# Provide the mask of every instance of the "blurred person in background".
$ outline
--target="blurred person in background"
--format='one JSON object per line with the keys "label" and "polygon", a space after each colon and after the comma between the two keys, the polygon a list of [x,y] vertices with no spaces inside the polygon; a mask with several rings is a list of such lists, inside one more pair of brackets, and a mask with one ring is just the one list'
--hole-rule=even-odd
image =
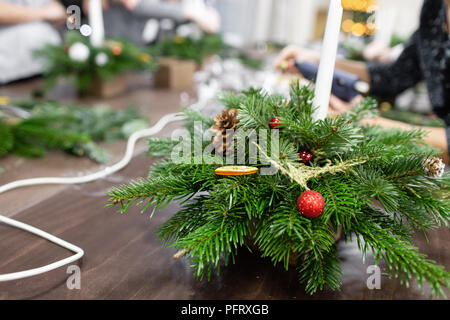
{"label": "blurred person in background", "polygon": [[[360,79],[370,84],[370,90],[369,94],[383,99],[395,96],[412,87],[422,80],[426,83],[429,93],[430,100],[434,113],[445,121],[447,128],[440,128],[422,127],[428,133],[424,141],[443,151],[444,162],[449,163],[450,137],[450,27],[450,0],[425,0],[421,13],[419,28],[405,45],[404,50],[397,60],[389,64],[373,63],[366,63],[343,60],[336,61],[336,67],[358,75]],[[314,51],[293,46],[288,46],[281,52],[276,61],[276,67],[280,68],[285,61],[305,61],[320,62],[320,54]],[[405,123],[378,117],[377,118],[363,121],[370,125],[378,125],[385,128],[402,128],[408,130],[415,127]],[[347,112],[360,97],[352,103],[348,104],[332,95],[330,102],[331,112]]]}
{"label": "blurred person in background", "polygon": [[[54,0],[0,0],[0,84],[27,78],[38,75],[42,73],[42,63],[38,60],[33,58],[33,51],[43,48],[47,44],[57,44],[61,42],[61,36],[57,29],[64,30],[64,24],[68,17],[65,6],[76,5],[83,8],[84,14],[88,13],[89,0],[61,0],[61,3]],[[138,44],[144,45],[151,41],[143,36],[150,18],[174,20],[175,25],[192,22],[199,26],[204,32],[213,33],[218,31],[220,24],[220,17],[214,8],[207,6],[186,5],[179,1],[141,0],[102,0],[104,12],[105,33],[107,37],[120,37],[129,39]]]}
{"label": "blurred person in background", "polygon": [[0,0],[0,84],[16,80],[30,77],[41,73],[42,67],[40,63],[34,60],[32,56],[34,50],[42,48],[46,43],[60,43],[60,37],[55,27],[64,23],[67,17],[65,8],[59,2],[52,0]]}
{"label": "blurred person in background", "polygon": [[203,1],[193,1],[190,3],[177,0],[119,0],[128,10],[132,11],[137,15],[142,14],[156,18],[170,18],[179,23],[188,22],[192,22],[196,24],[205,32],[210,33],[214,33],[218,32],[220,24],[220,18],[216,10],[209,6],[198,5],[198,3],[203,3]]}
{"label": "blurred person in background", "polygon": [[[179,25],[188,23],[192,23],[196,25],[203,31],[207,33],[218,33],[220,25],[220,16],[213,7],[205,5],[203,0],[196,1],[160,0],[103,0],[105,31],[106,37],[115,37],[126,38],[140,45],[145,45],[154,41],[162,25],[161,21],[170,21],[174,28]],[[83,13],[88,14],[88,10],[89,0],[82,0]],[[66,1],[66,4],[77,4],[76,1]]]}

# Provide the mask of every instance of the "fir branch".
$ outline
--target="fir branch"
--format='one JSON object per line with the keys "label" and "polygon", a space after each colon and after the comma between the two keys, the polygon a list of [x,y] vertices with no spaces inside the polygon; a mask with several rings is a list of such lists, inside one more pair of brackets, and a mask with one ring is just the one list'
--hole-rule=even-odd
{"label": "fir branch", "polygon": [[306,284],[305,291],[312,295],[318,290],[322,290],[326,284],[333,290],[339,290],[341,283],[341,278],[342,272],[339,266],[339,260],[335,249],[333,249],[329,252],[324,252],[319,258],[313,250],[305,254],[303,261],[298,267],[299,281]]}
{"label": "fir branch", "polygon": [[[356,108],[353,113],[326,120],[313,121],[312,90],[301,87],[298,83],[293,85],[289,102],[285,102],[281,96],[267,94],[258,89],[252,88],[238,95],[226,94],[221,98],[226,108],[239,108],[239,132],[234,136],[246,142],[245,164],[260,167],[271,164],[280,170],[272,176],[257,175],[229,177],[220,177],[214,174],[215,165],[210,165],[191,154],[182,165],[165,160],[153,165],[148,179],[114,190],[110,194],[112,204],[121,202],[124,212],[132,200],[148,201],[146,208],[153,205],[155,209],[173,200],[183,200],[181,209],[158,230],[164,245],[176,246],[179,250],[175,258],[185,255],[192,256],[196,276],[210,275],[214,268],[220,273],[221,262],[235,261],[237,247],[243,246],[256,249],[275,264],[282,264],[286,269],[294,263],[298,266],[299,280],[306,284],[306,292],[313,293],[327,285],[334,290],[339,288],[341,270],[335,244],[337,231],[342,228],[346,237],[351,238],[354,231],[363,256],[371,248],[377,260],[385,259],[389,269],[407,285],[415,275],[421,283],[425,281],[431,284],[433,294],[441,293],[443,288],[448,287],[448,272],[421,254],[410,244],[414,229],[426,230],[448,224],[450,212],[449,196],[450,176],[447,172],[442,178],[429,178],[422,167],[425,160],[437,152],[422,144],[423,133],[419,131],[410,132],[361,126],[357,122],[363,115],[373,113],[373,103],[369,100]],[[317,190],[325,199],[325,208],[321,216],[315,219],[307,219],[298,212],[297,199],[301,192],[308,189]],[[275,116],[282,120],[279,142],[269,138],[266,145],[270,151],[279,150],[278,154],[269,155],[262,143],[247,138],[249,131],[269,128],[269,121]],[[194,112],[185,116],[188,130],[200,130],[203,135],[210,124],[194,128],[193,122],[206,120],[202,114]],[[308,149],[313,151],[314,159],[307,164],[302,163],[298,156],[298,151]],[[250,161],[249,144],[254,142],[259,151],[256,165]],[[172,146],[168,140],[157,140],[155,148],[170,150]]]}
{"label": "fir branch", "polygon": [[186,108],[181,112],[183,113],[184,123],[184,127],[189,130],[189,131],[193,136],[195,123],[200,123],[202,124],[201,128],[203,132],[209,129],[215,122],[210,118],[206,116],[200,112],[191,108]]}
{"label": "fir branch", "polygon": [[411,245],[391,229],[382,224],[372,215],[368,215],[373,211],[368,208],[354,218],[353,223],[353,229],[357,236],[364,238],[364,244],[361,244],[361,240],[357,238],[364,255],[368,247],[372,248],[377,264],[379,259],[383,259],[391,273],[403,283],[409,286],[412,276],[416,276],[419,286],[423,291],[423,282],[427,281],[431,288],[432,295],[435,296],[441,295],[445,297],[444,288],[450,288],[450,273],[446,271],[442,266],[436,265],[434,261],[428,259],[425,255],[418,252],[417,248]]}
{"label": "fir branch", "polygon": [[172,200],[188,198],[201,191],[210,189],[215,184],[215,180],[211,179],[214,174],[214,168],[210,166],[201,166],[196,168],[195,165],[185,165],[180,168],[172,163],[166,162],[162,170],[168,170],[164,175],[158,175],[157,171],[150,174],[148,178],[130,182],[128,185],[122,185],[119,187],[113,187],[108,194],[110,198],[110,206],[121,204],[121,213],[125,212],[132,201],[141,200],[138,204],[142,204],[146,199],[147,203],[142,212],[145,212],[150,206],[154,207],[151,216],[157,208],[162,208]]}
{"label": "fir branch", "polygon": [[13,148],[14,142],[13,134],[12,134],[9,126],[5,123],[0,120],[0,156],[6,154]]}
{"label": "fir branch", "polygon": [[343,228],[343,232],[346,233],[351,231],[351,221],[367,200],[360,194],[359,185],[353,183],[345,178],[340,174],[336,175],[325,175],[319,179],[314,179],[311,183],[311,188],[323,195],[326,205],[322,215],[323,223],[332,223],[337,230],[338,226]]}
{"label": "fir branch", "polygon": [[[204,195],[200,195],[183,205],[182,209],[179,211],[164,224],[158,228],[158,234],[164,245],[168,245],[186,236],[201,226],[207,221],[205,218],[208,214],[208,213],[204,206],[204,202],[209,198]],[[187,252],[185,248],[185,253]]]}
{"label": "fir branch", "polygon": [[218,99],[220,103],[224,105],[226,109],[238,109],[241,104],[243,99],[243,95],[241,94],[239,95],[232,92],[223,92],[219,95]]}
{"label": "fir branch", "polygon": [[248,220],[244,219],[237,220],[224,216],[212,216],[207,220],[208,222],[182,238],[180,238],[172,245],[186,250],[186,253],[193,257],[195,271],[195,275],[201,278],[206,274],[209,280],[213,267],[220,273],[219,262],[224,261],[226,266],[230,255],[234,259],[238,247],[244,245],[245,240],[249,233],[249,227]]}
{"label": "fir branch", "polygon": [[368,170],[361,166],[356,168],[355,167],[356,177],[359,178],[355,182],[359,187],[360,193],[369,199],[374,199],[380,202],[380,203],[386,211],[392,213],[396,211],[399,207],[398,200],[401,196],[401,192],[392,182],[387,179],[383,177],[382,173],[378,172],[375,170]]}
{"label": "fir branch", "polygon": [[153,157],[165,157],[169,156],[173,149],[179,142],[167,137],[163,137],[165,138],[149,138],[148,141],[148,151],[147,155]]}

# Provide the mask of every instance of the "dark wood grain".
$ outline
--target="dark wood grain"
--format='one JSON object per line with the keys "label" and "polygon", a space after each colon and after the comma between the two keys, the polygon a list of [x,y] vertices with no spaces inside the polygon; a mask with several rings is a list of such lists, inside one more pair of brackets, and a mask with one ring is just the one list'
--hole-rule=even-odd
{"label": "dark wood grain", "polygon": [[[175,249],[162,247],[154,231],[178,209],[174,203],[156,214],[152,220],[138,208],[132,207],[126,215],[119,215],[114,208],[104,208],[107,201],[105,194],[110,187],[146,175],[153,160],[142,154],[142,147],[141,152],[126,169],[106,179],[84,185],[59,187],[44,186],[25,188],[0,196],[0,210],[21,221],[31,224],[77,245],[85,250],[85,256],[79,264],[81,268],[81,290],[68,290],[66,284],[66,267],[39,276],[0,284],[0,299],[426,299],[414,285],[408,290],[396,280],[382,276],[382,290],[368,290],[366,284],[366,267],[374,261],[370,256],[363,265],[355,243],[338,243],[343,273],[341,291],[333,292],[327,289],[313,296],[305,295],[303,286],[298,283],[296,270],[285,271],[282,267],[275,267],[266,259],[262,259],[256,254],[241,249],[235,264],[223,269],[221,276],[213,276],[210,282],[193,278],[187,259],[172,260]],[[0,224],[0,273],[12,272],[44,265],[70,255],[67,251],[32,235]],[[76,170],[95,170],[99,166],[82,159],[75,159],[63,154],[50,153],[49,157],[51,161],[47,163],[43,160],[20,160],[16,158],[0,159],[0,165],[9,169],[1,176],[2,182],[17,178],[27,178],[31,172],[35,175],[52,173],[64,176]],[[179,92],[153,92],[144,87],[139,88],[125,96],[109,101],[119,109],[127,102],[135,103],[150,116],[153,123],[163,114],[177,109],[172,106],[178,101]],[[450,230],[443,229],[428,233],[429,243],[423,235],[417,235],[414,242],[425,253],[448,269],[450,265]],[[10,92],[18,96],[26,93],[26,89],[14,87],[9,91],[2,87],[0,94]],[[125,143],[120,143],[111,150],[122,150]]]}

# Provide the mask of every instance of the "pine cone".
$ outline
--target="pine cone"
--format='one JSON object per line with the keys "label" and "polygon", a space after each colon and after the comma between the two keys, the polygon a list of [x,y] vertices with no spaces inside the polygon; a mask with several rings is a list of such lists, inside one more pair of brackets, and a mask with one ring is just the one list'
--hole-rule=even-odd
{"label": "pine cone", "polygon": [[[215,124],[211,127],[211,131],[215,132],[216,136],[214,137],[212,142],[214,146],[219,152],[222,155],[229,155],[233,153],[234,147],[233,140],[234,132],[237,128],[239,121],[237,118],[238,113],[238,109],[224,109],[221,113],[214,117]],[[234,130],[234,131],[227,134],[227,130]]]}
{"label": "pine cone", "polygon": [[432,157],[434,158],[427,159],[424,164],[424,169],[428,176],[435,178],[439,178],[443,176],[445,168],[445,164],[443,163],[442,159],[436,157]]}

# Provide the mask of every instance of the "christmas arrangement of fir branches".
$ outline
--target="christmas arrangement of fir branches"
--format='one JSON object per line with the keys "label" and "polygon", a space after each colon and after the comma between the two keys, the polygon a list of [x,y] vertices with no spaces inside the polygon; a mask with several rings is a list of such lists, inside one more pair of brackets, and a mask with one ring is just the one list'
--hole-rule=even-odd
{"label": "christmas arrangement of fir branches", "polygon": [[224,58],[235,58],[239,60],[247,67],[254,69],[261,69],[263,61],[260,59],[255,58],[243,51],[225,44],[220,34],[210,34],[202,33],[200,37],[174,35],[173,37],[167,37],[162,39],[150,47],[150,51],[153,56],[167,57],[171,57],[184,60],[192,60],[201,65],[209,56],[216,54]]}
{"label": "christmas arrangement of fir branches", "polygon": [[190,36],[183,37],[179,35],[176,35],[172,37],[167,37],[162,39],[150,47],[153,56],[172,57],[185,60],[192,60],[200,64],[210,55],[220,52],[224,47],[224,45],[221,36],[216,34],[203,34],[198,38]]}
{"label": "christmas arrangement of fir branches", "polygon": [[[112,189],[109,193],[111,206],[119,205],[123,214],[135,200],[145,210],[152,208],[151,216],[172,201],[180,202],[181,209],[159,227],[158,233],[164,245],[178,248],[175,258],[186,256],[192,260],[195,275],[201,278],[230,263],[238,263],[238,248],[246,248],[287,268],[297,268],[299,280],[310,295],[324,288],[339,289],[341,270],[336,245],[337,233],[346,241],[356,241],[363,256],[371,251],[377,262],[384,260],[389,272],[408,287],[415,277],[421,290],[427,282],[433,296],[445,295],[444,289],[450,287],[450,273],[423,254],[412,244],[412,235],[416,230],[425,231],[448,226],[450,211],[448,193],[450,186],[450,174],[443,173],[442,162],[436,156],[439,152],[422,143],[424,132],[420,130],[405,131],[360,125],[359,121],[374,113],[374,102],[368,98],[351,112],[323,120],[313,121],[312,89],[294,83],[291,88],[289,100],[254,89],[238,94],[224,94],[222,98],[225,110],[213,119],[190,109],[185,112],[185,126],[192,136],[196,134],[202,136],[209,131],[213,141],[206,139],[202,142],[203,151],[213,143],[212,154],[196,154],[195,149],[181,161],[174,161],[173,155],[181,143],[196,144],[196,141],[179,142],[166,138],[153,138],[149,142],[150,155],[164,157],[151,168],[148,177]],[[237,152],[236,144],[228,143],[230,139],[247,143],[243,166],[227,168],[222,155]],[[247,139],[248,133],[260,131],[269,131],[267,143],[269,152],[264,152],[263,141]],[[252,145],[260,151],[256,159],[251,159],[249,152]],[[277,169],[272,175],[261,174],[269,165]],[[226,131],[232,128],[240,129],[233,135]],[[247,170],[246,174],[236,174],[236,170]],[[272,134],[276,130],[279,138],[274,140]]]}
{"label": "christmas arrangement of fir branches", "polygon": [[124,111],[116,111],[107,106],[98,106],[90,108],[78,105],[62,104],[56,101],[36,102],[21,101],[13,103],[25,112],[29,112],[29,117],[23,118],[4,112],[0,106],[0,156],[11,153],[24,157],[43,157],[48,149],[59,149],[77,156],[86,156],[97,162],[104,163],[110,160],[111,155],[104,149],[99,146],[97,142],[108,142],[128,138],[133,132],[145,128],[148,124],[146,120],[141,117],[137,109],[131,106]]}
{"label": "christmas arrangement of fir branches", "polygon": [[105,40],[104,44],[100,47],[96,47],[90,44],[89,38],[83,36],[77,31],[70,31],[65,34],[65,39],[63,45],[54,45],[48,44],[42,49],[35,52],[35,56],[44,62],[44,74],[46,79],[47,89],[51,88],[59,78],[73,77],[79,91],[84,92],[89,90],[96,79],[106,81],[115,77],[128,71],[142,71],[146,70],[153,71],[157,67],[157,63],[147,51],[126,40]]}

